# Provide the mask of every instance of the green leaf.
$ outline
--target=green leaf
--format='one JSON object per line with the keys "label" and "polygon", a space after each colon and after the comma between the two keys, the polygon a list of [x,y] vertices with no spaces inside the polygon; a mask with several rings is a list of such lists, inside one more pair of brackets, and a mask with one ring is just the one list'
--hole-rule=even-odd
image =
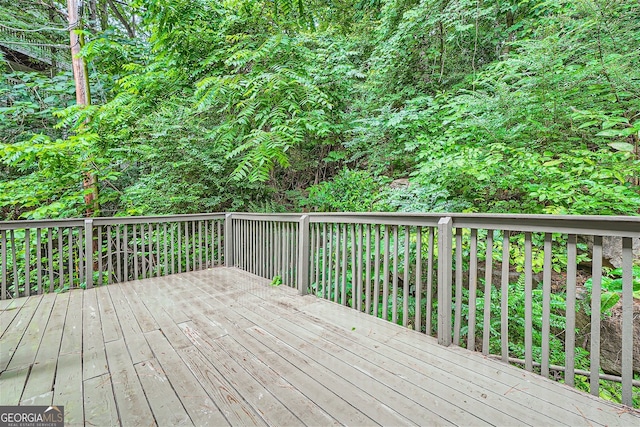
{"label": "green leaf", "polygon": [[624,142],[612,142],[614,143],[609,143],[608,145],[618,151],[628,152],[632,152],[634,151],[634,147],[632,144]]}
{"label": "green leaf", "polygon": [[619,301],[620,297],[619,293],[613,292],[604,292],[601,296],[601,312],[603,313],[612,308]]}

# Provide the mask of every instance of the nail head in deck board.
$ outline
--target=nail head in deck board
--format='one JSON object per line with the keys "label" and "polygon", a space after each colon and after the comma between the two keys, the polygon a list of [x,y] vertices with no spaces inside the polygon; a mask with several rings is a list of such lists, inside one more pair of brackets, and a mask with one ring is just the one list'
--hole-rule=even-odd
{"label": "nail head in deck board", "polygon": [[146,398],[123,339],[105,343],[110,375],[120,420],[124,426],[152,425],[154,420]]}
{"label": "nail head in deck board", "polygon": [[193,424],[163,371],[155,359],[152,359],[147,361],[136,364],[135,369],[139,378],[152,411],[155,420],[159,426],[188,426]]}
{"label": "nail head in deck board", "polygon": [[122,332],[126,343],[127,348],[134,364],[153,358],[153,355],[147,343],[123,292],[117,285],[107,287],[111,296]]}
{"label": "nail head in deck board", "polygon": [[85,425],[94,426],[112,426],[121,424],[117,412],[111,380],[111,375],[106,374],[84,380],[84,415]]}
{"label": "nail head in deck board", "polygon": [[196,425],[229,425],[229,423],[209,396],[196,379],[180,357],[160,331],[154,331],[144,334],[157,359],[163,371],[171,383],[175,391],[192,421]]}
{"label": "nail head in deck board", "polygon": [[13,370],[6,370],[0,374],[0,383],[3,387],[0,387],[0,405],[17,405],[19,402],[29,373],[30,367],[25,367]]}
{"label": "nail head in deck board", "polygon": [[7,367],[9,370],[23,367],[31,365],[34,361],[41,343],[43,335],[55,301],[55,294],[49,294],[44,296],[36,309],[15,350],[11,361]]}
{"label": "nail head in deck board", "polygon": [[83,309],[83,377],[85,380],[108,373],[108,369],[104,344],[102,325],[97,295],[96,292],[88,292],[84,294]]}

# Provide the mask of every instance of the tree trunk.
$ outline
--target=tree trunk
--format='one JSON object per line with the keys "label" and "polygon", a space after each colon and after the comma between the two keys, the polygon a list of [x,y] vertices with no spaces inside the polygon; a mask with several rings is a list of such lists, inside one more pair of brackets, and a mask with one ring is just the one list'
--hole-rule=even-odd
{"label": "tree trunk", "polygon": [[[78,14],[78,5],[77,0],[67,0],[70,35],[70,42],[72,57],[72,65],[76,90],[76,101],[78,106],[88,106],[91,102],[87,68],[84,59],[79,55],[83,42],[83,38],[74,31],[81,28]],[[89,217],[96,215],[99,209],[98,200],[98,196],[97,177],[93,173],[87,172],[83,179],[83,187],[85,190],[84,198],[86,206],[85,215]]]}

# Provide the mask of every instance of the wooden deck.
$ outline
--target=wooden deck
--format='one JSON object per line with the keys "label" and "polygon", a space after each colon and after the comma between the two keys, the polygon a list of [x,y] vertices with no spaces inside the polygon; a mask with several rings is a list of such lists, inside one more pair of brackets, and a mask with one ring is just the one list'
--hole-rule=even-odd
{"label": "wooden deck", "polygon": [[292,288],[271,286],[264,280],[235,269],[217,268],[204,271],[74,291],[0,302],[0,405],[65,405],[66,424],[145,426],[154,425],[402,425],[640,425],[639,414],[463,349],[438,346],[434,339],[313,296],[299,297]]}

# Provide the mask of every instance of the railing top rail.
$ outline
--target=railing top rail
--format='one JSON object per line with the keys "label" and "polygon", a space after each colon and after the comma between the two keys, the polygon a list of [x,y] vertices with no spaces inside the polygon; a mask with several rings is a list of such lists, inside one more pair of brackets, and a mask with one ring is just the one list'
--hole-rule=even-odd
{"label": "railing top rail", "polygon": [[[440,217],[452,217],[453,227],[478,228],[525,232],[551,232],[575,234],[618,236],[627,237],[640,237],[640,217],[622,216],[588,216],[509,214],[447,213],[404,213],[400,212],[386,213],[351,213],[342,212],[338,213],[231,213],[232,219],[284,222],[298,222],[302,215],[308,215],[310,223],[352,223],[390,225],[437,226]],[[107,217],[88,218],[96,225],[135,224],[225,219],[225,213],[192,214],[159,216]],[[81,227],[84,223],[84,218],[53,220],[0,221],[0,230],[57,227]]]}
{"label": "railing top rail", "polygon": [[600,235],[631,237],[640,237],[640,217],[622,216],[594,216],[507,214],[451,213],[404,213],[400,212],[386,213],[311,213],[297,214],[233,213],[232,217],[236,219],[263,221],[290,222],[298,221],[301,215],[308,215],[310,223],[351,223],[393,225],[437,226],[439,219],[443,217],[451,217],[453,221],[453,227],[478,228],[526,232],[553,232],[573,234]]}
{"label": "railing top rail", "polygon": [[194,214],[155,216],[117,217],[74,218],[70,219],[38,220],[0,221],[0,230],[10,230],[30,228],[67,227],[79,227],[84,226],[85,220],[92,220],[94,225],[139,224],[190,221],[224,219],[225,213],[203,213],[201,214]]}

